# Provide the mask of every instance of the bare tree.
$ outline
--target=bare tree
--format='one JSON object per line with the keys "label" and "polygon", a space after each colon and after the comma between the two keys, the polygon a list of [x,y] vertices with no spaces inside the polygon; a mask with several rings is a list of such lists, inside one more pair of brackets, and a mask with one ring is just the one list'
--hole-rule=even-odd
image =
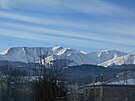
{"label": "bare tree", "polygon": [[38,77],[35,82],[34,85],[35,97],[35,101],[67,101],[67,90],[65,84],[66,83],[65,80],[63,73],[63,70],[59,69],[57,68],[59,67],[56,67],[48,68],[46,64],[46,58],[48,54],[48,51],[47,51],[43,54],[41,54],[41,51],[40,54],[42,56],[38,56],[40,57],[40,69],[35,71],[40,71],[37,73],[39,74],[34,76],[38,76]]}

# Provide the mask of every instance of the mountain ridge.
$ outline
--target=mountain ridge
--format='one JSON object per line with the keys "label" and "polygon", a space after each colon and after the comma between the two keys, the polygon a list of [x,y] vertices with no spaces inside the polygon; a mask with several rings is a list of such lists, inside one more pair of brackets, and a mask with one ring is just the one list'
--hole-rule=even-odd
{"label": "mountain ridge", "polygon": [[6,50],[2,52],[0,52],[0,60],[16,61],[25,62],[34,62],[34,61],[39,59],[40,55],[45,55],[47,52],[46,61],[49,62],[53,60],[61,59],[65,59],[65,58],[72,61],[73,62],[68,65],[70,66],[86,64],[99,65],[100,65],[104,66],[102,64],[113,59],[128,55],[127,53],[118,51],[116,50],[103,50],[99,51],[87,52],[81,50],[77,50],[70,48],[66,48],[59,46],[55,47],[13,47]]}

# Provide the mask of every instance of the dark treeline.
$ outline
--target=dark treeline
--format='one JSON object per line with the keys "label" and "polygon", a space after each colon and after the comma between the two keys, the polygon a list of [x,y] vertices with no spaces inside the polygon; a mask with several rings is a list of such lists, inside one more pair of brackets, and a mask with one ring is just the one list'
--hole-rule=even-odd
{"label": "dark treeline", "polygon": [[7,66],[8,67],[4,67],[0,69],[0,97],[1,101],[30,101],[31,95],[32,88],[30,87],[30,83],[27,77],[27,73],[24,71],[22,71],[18,69]]}
{"label": "dark treeline", "polygon": [[56,69],[49,68],[47,69],[43,66],[39,70],[33,69],[35,73],[36,74],[30,75],[27,74],[30,72],[21,69],[13,68],[9,66],[5,66],[0,68],[0,101],[67,101],[68,97],[67,98],[67,93],[66,82],[63,70],[54,68]]}

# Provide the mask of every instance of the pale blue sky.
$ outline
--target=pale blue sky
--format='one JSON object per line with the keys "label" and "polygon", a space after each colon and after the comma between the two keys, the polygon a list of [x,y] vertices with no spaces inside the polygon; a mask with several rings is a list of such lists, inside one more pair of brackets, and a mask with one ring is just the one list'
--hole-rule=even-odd
{"label": "pale blue sky", "polygon": [[110,49],[118,50],[128,52],[135,52],[135,0],[0,0],[0,50],[3,50],[7,48],[21,46],[28,46],[47,47],[60,46],[72,48],[87,51],[99,50]]}

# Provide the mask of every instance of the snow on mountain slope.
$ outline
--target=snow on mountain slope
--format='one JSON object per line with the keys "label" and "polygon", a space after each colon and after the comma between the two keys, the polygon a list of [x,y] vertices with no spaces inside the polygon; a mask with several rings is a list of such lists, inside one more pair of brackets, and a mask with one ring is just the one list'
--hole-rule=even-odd
{"label": "snow on mountain slope", "polygon": [[102,50],[104,51],[95,52],[91,52],[87,55],[90,56],[93,60],[94,62],[95,60],[96,64],[98,64],[102,63],[111,59],[115,59],[114,58],[122,56],[127,55],[127,53],[121,52],[114,50]]}
{"label": "snow on mountain slope", "polygon": [[0,53],[0,60],[16,61],[27,62],[34,62],[34,60],[38,60],[39,58],[39,56],[44,55],[47,53],[47,55],[46,59],[48,62],[52,60],[59,59],[67,59],[73,61],[70,65],[75,65],[88,64],[92,64],[97,65],[112,59],[114,59],[118,57],[127,55],[127,53],[117,51],[113,50],[107,50],[95,52],[86,52],[73,49],[68,48],[64,48],[59,46],[57,47],[49,47],[51,48],[43,47],[14,47],[9,49],[5,51]]}
{"label": "snow on mountain slope", "polygon": [[123,56],[114,58],[114,59],[109,60],[103,63],[99,64],[101,66],[108,67],[109,66],[116,65],[129,64],[135,64],[135,55],[128,54],[128,55]]}
{"label": "snow on mountain slope", "polygon": [[28,62],[29,59],[31,62],[32,62],[34,58],[37,58],[38,56],[38,54],[37,54],[39,50],[39,48],[33,48],[19,47],[16,47],[8,49],[6,53],[5,54],[1,54],[0,52],[0,60],[16,61],[27,62]]}

